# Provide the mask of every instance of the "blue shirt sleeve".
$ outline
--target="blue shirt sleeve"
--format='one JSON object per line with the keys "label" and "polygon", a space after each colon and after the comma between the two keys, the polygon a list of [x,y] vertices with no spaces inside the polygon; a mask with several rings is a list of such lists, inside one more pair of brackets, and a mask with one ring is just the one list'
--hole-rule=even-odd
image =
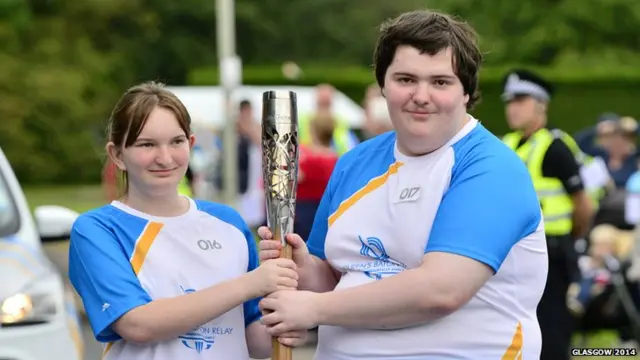
{"label": "blue shirt sleeve", "polygon": [[69,256],[69,279],[82,300],[96,340],[108,343],[122,338],[111,329],[111,325],[122,316],[134,308],[148,303],[153,300],[142,287],[130,264],[127,254],[119,244],[115,235],[100,217],[94,214],[84,214],[79,217],[74,224],[71,232]]}
{"label": "blue shirt sleeve", "polygon": [[468,257],[488,265],[497,272],[513,245],[536,230],[541,220],[541,210],[530,176],[521,160],[516,155],[500,151],[477,151],[466,156],[454,165],[449,189],[444,195],[436,215],[428,242],[424,252],[446,252]]}

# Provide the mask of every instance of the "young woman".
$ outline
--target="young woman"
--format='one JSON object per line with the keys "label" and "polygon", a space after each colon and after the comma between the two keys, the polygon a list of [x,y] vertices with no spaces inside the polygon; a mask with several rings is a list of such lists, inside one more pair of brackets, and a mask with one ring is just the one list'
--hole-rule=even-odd
{"label": "young woman", "polygon": [[[103,360],[235,359],[264,358],[271,356],[271,339],[265,328],[258,320],[261,315],[257,305],[259,298],[279,289],[296,289],[297,275],[293,261],[279,259],[259,264],[254,238],[237,212],[225,205],[191,199],[178,194],[177,187],[185,175],[194,138],[190,131],[190,117],[184,105],[160,84],[148,83],[134,87],[126,92],[113,111],[109,127],[109,141],[106,147],[110,160],[125,174],[125,195],[112,203],[81,215],[74,225],[71,237],[69,275],[73,285],[81,297],[97,341],[106,342]],[[305,333],[293,332],[278,338],[285,345],[297,346],[303,343]]]}

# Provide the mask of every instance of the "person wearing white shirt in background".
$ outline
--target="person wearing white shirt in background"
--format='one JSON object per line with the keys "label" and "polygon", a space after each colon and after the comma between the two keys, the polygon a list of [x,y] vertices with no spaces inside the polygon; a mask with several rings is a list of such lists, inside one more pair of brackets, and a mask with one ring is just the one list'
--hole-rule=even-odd
{"label": "person wearing white shirt in background", "polygon": [[627,275],[630,281],[640,281],[640,198],[640,171],[637,171],[631,175],[626,184],[626,194],[624,214],[626,223],[634,225],[635,241],[631,258],[631,267],[627,270]]}
{"label": "person wearing white shirt in background", "polygon": [[373,84],[367,88],[363,105],[365,112],[365,120],[363,128],[364,135],[368,138],[374,137],[383,133],[393,130],[393,126],[390,117],[386,100],[382,94],[380,88],[377,84]]}

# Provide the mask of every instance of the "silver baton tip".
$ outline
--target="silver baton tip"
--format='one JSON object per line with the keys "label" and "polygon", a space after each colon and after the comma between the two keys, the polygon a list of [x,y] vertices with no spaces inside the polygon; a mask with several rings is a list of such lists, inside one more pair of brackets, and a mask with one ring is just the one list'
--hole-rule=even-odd
{"label": "silver baton tip", "polygon": [[291,99],[296,100],[296,93],[292,91],[280,90],[276,90],[274,91],[267,91],[263,93],[263,101],[268,101],[274,99]]}

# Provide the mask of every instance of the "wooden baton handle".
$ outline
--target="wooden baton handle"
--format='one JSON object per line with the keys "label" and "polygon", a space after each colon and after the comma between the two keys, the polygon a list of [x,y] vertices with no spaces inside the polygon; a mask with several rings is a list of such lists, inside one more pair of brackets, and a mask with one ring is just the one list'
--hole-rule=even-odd
{"label": "wooden baton handle", "polygon": [[[292,352],[292,348],[285,345],[281,343],[277,340],[277,337],[272,337],[272,355],[271,360],[292,360],[293,356]],[[280,258],[292,259],[292,247],[285,242],[286,245],[281,249]],[[273,239],[277,241],[282,241],[283,237],[278,226],[276,230],[275,228]]]}

